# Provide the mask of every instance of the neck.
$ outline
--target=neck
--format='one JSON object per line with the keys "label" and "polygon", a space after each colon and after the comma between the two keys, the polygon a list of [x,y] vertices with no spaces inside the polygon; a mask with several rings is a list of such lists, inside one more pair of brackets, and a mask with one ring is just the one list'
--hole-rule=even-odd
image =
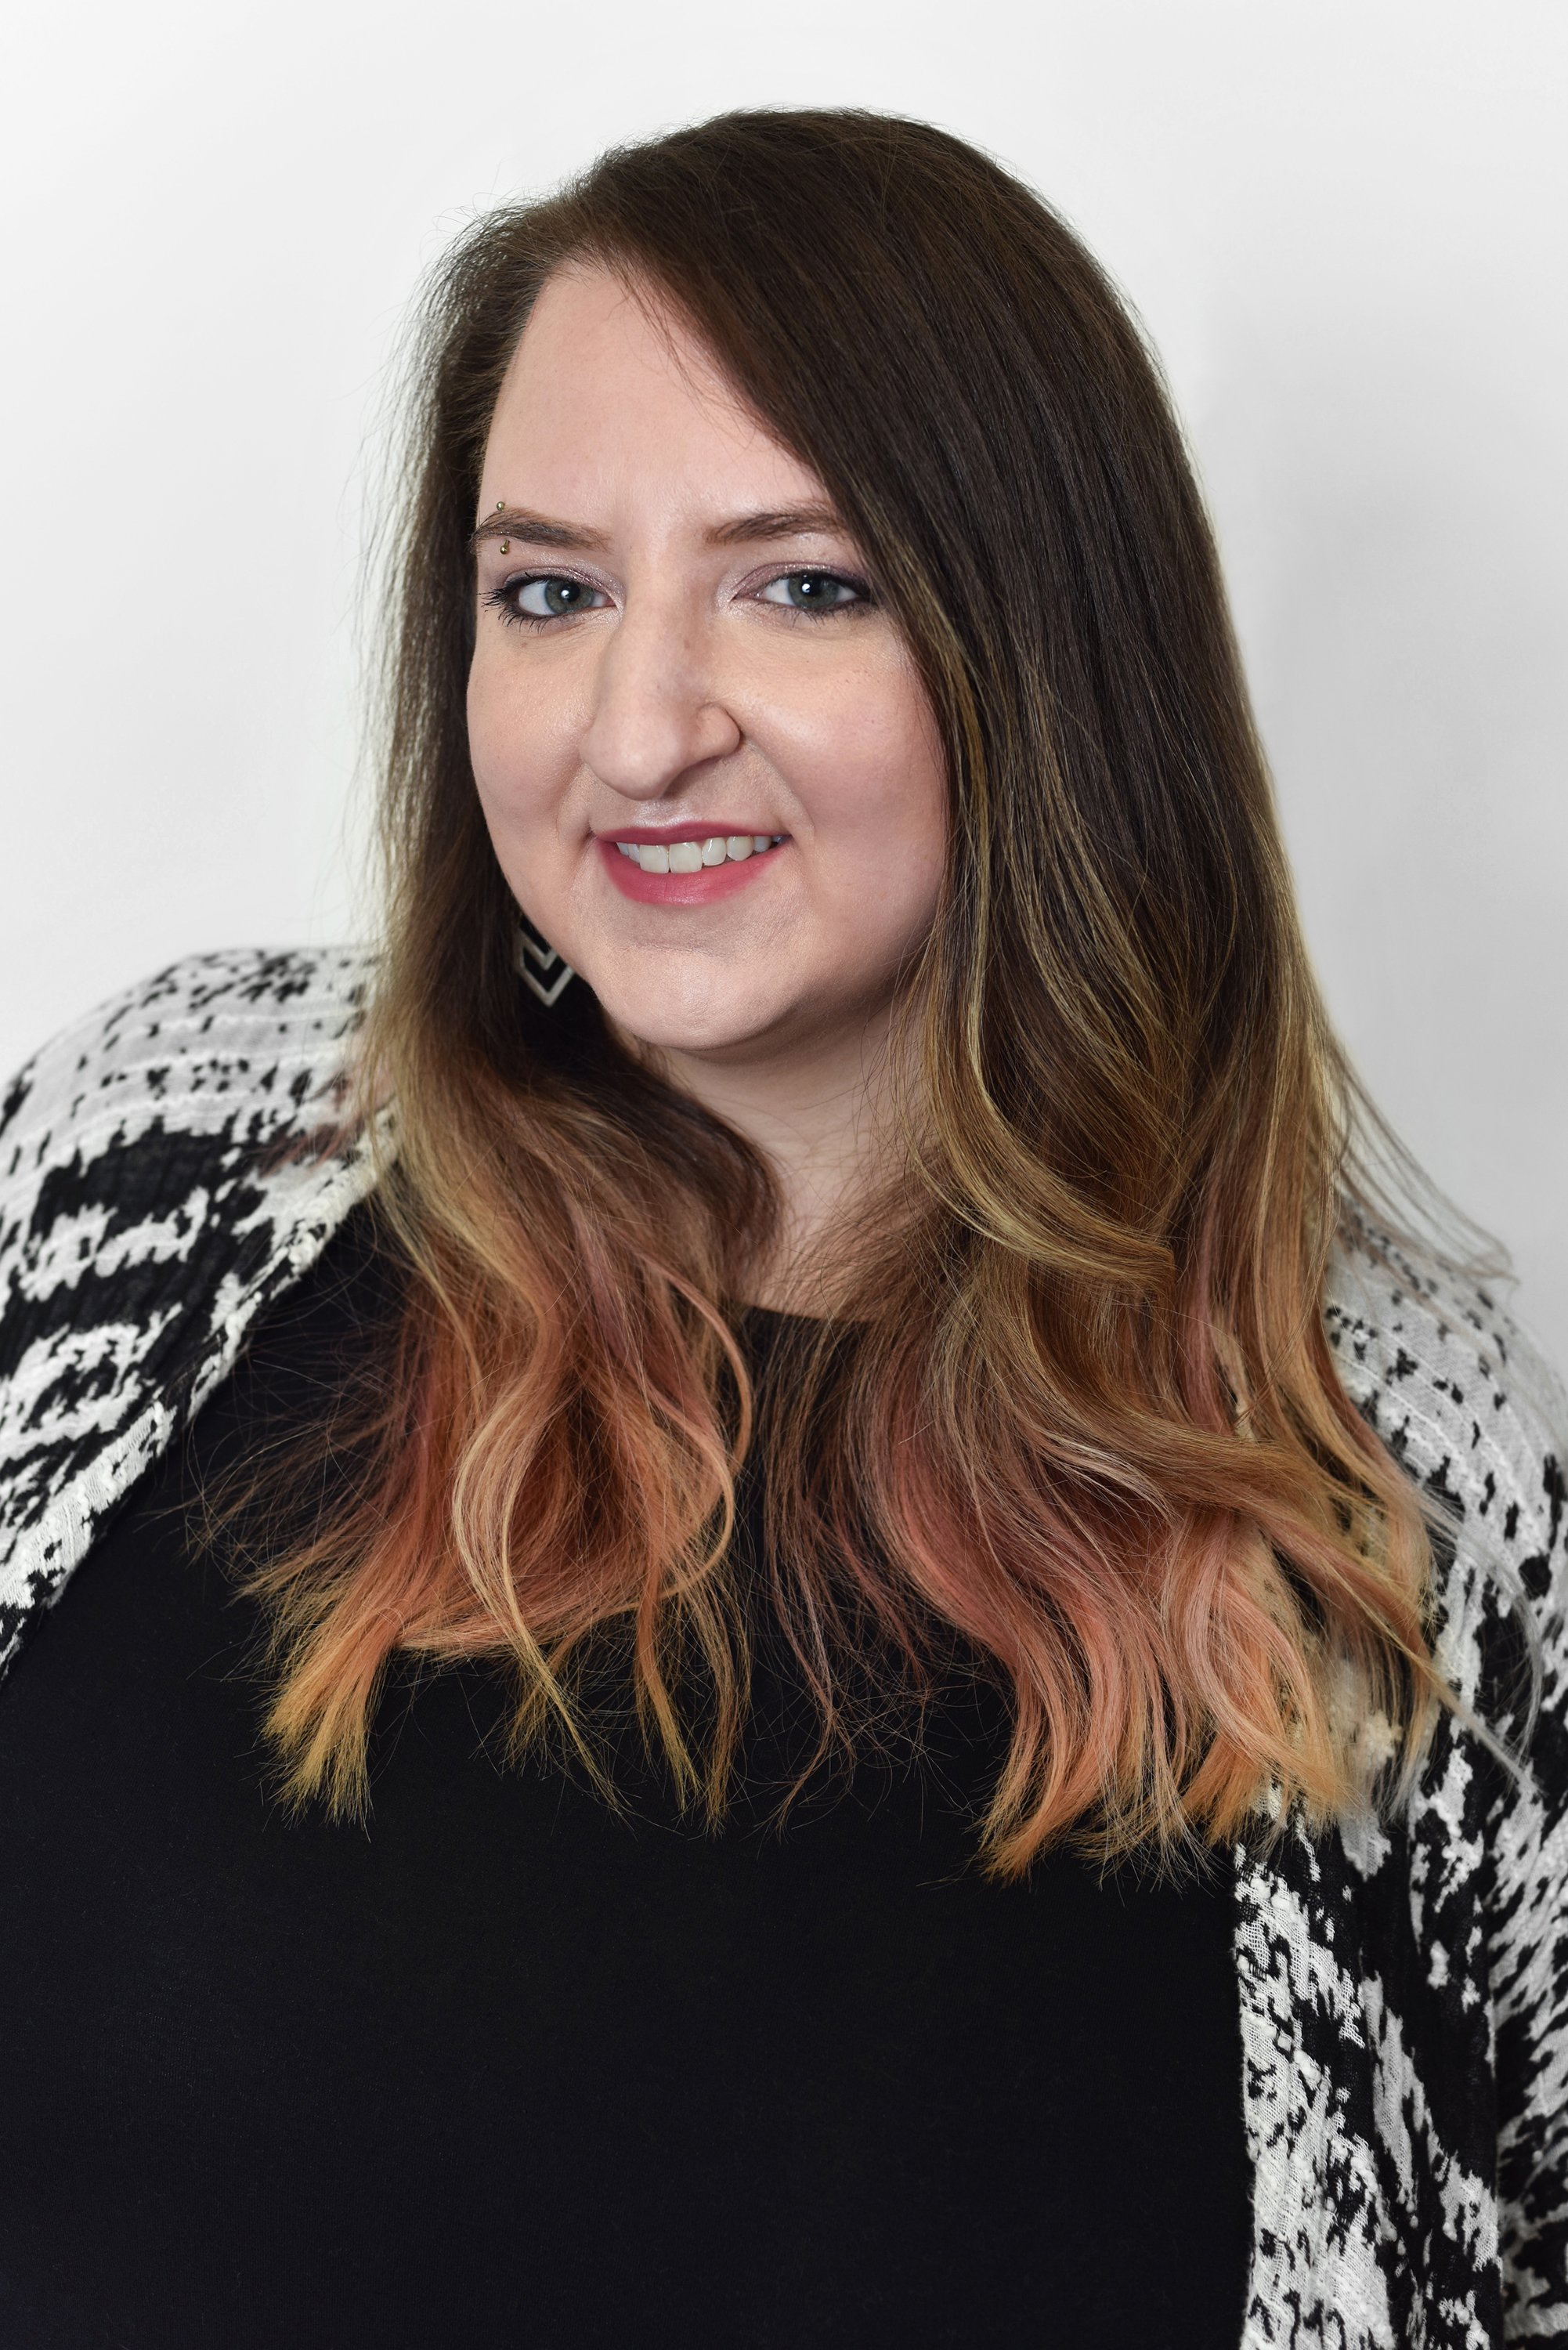
{"label": "neck", "polygon": [[768,1160],[779,1187],[783,1209],[778,1243],[768,1260],[753,1267],[749,1302],[778,1310],[810,1314],[826,1310],[832,1284],[822,1245],[835,1227],[843,1226],[886,1173],[897,1131],[889,1062],[890,1014],[883,1012],[849,1035],[799,1041],[722,1060],[666,1050],[659,1057],[667,1077],[749,1140]]}

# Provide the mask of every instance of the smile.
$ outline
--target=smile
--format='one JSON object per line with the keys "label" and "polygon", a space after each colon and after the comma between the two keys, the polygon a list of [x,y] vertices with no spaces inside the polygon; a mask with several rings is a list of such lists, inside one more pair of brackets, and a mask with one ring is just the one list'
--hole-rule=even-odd
{"label": "smile", "polygon": [[777,846],[785,836],[753,835],[713,836],[705,839],[677,840],[668,845],[618,841],[614,843],[622,856],[638,863],[644,873],[692,873],[729,862],[741,862]]}
{"label": "smile", "polygon": [[600,837],[597,846],[608,877],[623,895],[640,902],[670,906],[706,905],[752,883],[774,863],[788,835],[756,834],[713,835],[660,841]]}

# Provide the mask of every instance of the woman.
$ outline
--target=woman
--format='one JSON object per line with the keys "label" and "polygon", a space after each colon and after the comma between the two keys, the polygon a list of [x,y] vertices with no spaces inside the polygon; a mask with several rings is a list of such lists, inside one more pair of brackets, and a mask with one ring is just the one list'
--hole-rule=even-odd
{"label": "woman", "polygon": [[42,1054],[13,1087],[4,1125],[5,1647],[19,1655],[0,1701],[7,2340],[67,2344],[566,2342],[1464,2344],[1568,2336],[1568,1781],[1561,1476],[1536,1388],[1490,1298],[1376,1210],[1357,1101],[1312,986],[1205,519],[1153,362],[1096,265],[1032,194],[945,133],[867,114],[738,114],[609,156],[559,198],[483,219],[443,265],[426,314],[388,650],[386,942],[381,956],[225,954],[176,966]]}

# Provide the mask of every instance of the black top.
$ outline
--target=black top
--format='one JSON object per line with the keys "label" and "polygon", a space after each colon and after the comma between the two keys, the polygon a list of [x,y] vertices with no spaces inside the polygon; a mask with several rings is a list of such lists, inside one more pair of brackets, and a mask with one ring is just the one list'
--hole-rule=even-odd
{"label": "black top", "polygon": [[[1176,1889],[1050,1857],[1022,1886],[988,1883],[973,1866],[972,1811],[998,1756],[999,1707],[954,1696],[937,1725],[932,1762],[864,1768],[775,1833],[760,1801],[718,1835],[678,1820],[656,1771],[630,1769],[633,1817],[618,1818],[568,1773],[494,1759],[506,1693],[485,1667],[396,1681],[379,1717],[369,1827],[286,1815],[265,1794],[254,1608],[186,1538],[196,1486],[323,1419],[347,1348],[384,1316],[387,1293],[361,1212],[257,1330],[245,1361],[132,1497],[0,1689],[0,2345],[6,2350],[424,2350],[479,2343],[595,2350],[638,2341],[763,2350],[1127,2343],[1149,2350],[1234,2350],[1250,2239],[1230,1886],[1224,1874]],[[776,1643],[762,1656],[748,1768],[771,1788],[798,1696]]]}

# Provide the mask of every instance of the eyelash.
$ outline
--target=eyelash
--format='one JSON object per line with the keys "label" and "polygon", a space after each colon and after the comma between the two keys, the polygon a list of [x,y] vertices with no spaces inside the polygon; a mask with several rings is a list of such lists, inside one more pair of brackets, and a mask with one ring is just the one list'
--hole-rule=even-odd
{"label": "eyelash", "polygon": [[[800,607],[777,605],[771,608],[784,612],[790,619],[815,622],[869,608],[876,601],[868,582],[857,575],[827,567],[796,565],[759,582],[756,593],[790,577],[805,577],[827,580],[854,591],[852,600],[814,610]],[[591,588],[595,584],[571,572],[536,569],[510,577],[487,593],[483,600],[498,612],[504,625],[540,630],[580,615],[571,613],[545,616],[520,612],[514,600],[520,590],[543,581],[561,578]]]}

